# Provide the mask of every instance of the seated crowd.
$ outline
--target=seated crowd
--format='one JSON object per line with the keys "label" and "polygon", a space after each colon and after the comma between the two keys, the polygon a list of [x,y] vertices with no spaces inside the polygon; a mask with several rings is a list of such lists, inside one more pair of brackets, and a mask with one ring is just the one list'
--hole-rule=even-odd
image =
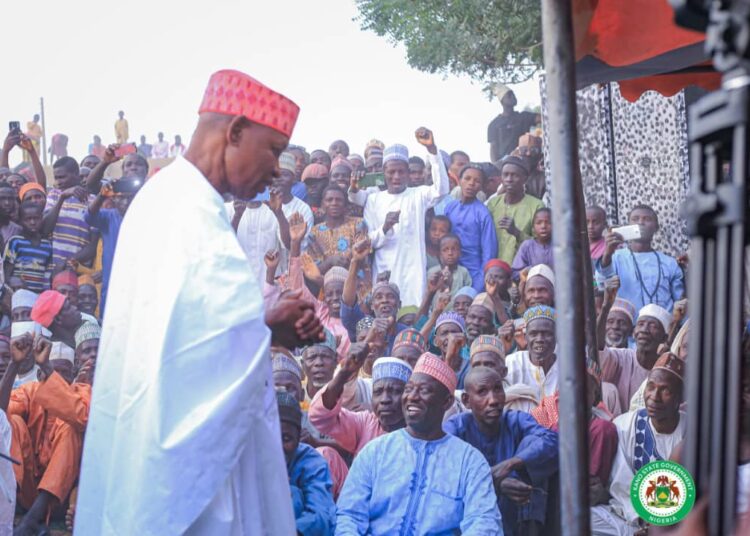
{"label": "seated crowd", "polygon": [[[297,292],[312,304],[325,329],[326,340],[303,348],[273,347],[273,373],[292,500],[299,534],[554,534],[560,531],[560,504],[555,282],[576,275],[554,273],[551,210],[525,186],[539,168],[539,153],[522,149],[542,141],[524,134],[519,149],[495,163],[473,163],[464,151],[440,152],[431,131],[423,128],[415,132],[425,156],[410,156],[407,146],[371,140],[360,157],[339,139],[326,151],[290,146],[281,155],[273,186],[253,199],[226,199],[226,211],[268,306],[287,292]],[[9,135],[4,144],[0,174],[0,239],[4,254],[0,328],[1,385],[0,449],[20,463],[0,474],[3,486],[17,488],[15,504],[0,507],[0,523],[12,523],[17,510],[16,534],[36,534],[55,517],[74,523],[76,488],[109,278],[120,226],[132,200],[149,175],[148,161],[134,153],[121,160],[122,179],[108,180],[107,168],[119,160],[112,145],[100,157],[62,158],[54,163],[54,185],[50,189],[33,147],[23,135]],[[643,464],[672,456],[685,434],[683,387],[688,327],[683,265],[651,245],[660,223],[656,210],[642,203],[629,211],[628,223],[640,225],[640,238],[626,242],[609,228],[605,211],[595,206],[586,211],[598,315],[598,360],[587,358],[588,383],[591,521],[594,534],[632,534],[642,525],[629,500],[630,480]],[[7,170],[8,153],[18,146],[30,152],[33,164],[24,176]]]}

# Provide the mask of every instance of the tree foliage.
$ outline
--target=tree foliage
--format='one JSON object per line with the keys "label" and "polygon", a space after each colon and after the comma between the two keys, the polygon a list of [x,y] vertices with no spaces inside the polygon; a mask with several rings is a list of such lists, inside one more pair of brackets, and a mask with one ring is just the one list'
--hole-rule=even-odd
{"label": "tree foliage", "polygon": [[414,68],[431,73],[466,75],[487,85],[495,82],[516,83],[528,80],[542,65],[541,7],[538,0],[356,0],[360,14],[356,19],[364,29],[385,37],[393,44],[402,43],[406,46],[408,63]]}

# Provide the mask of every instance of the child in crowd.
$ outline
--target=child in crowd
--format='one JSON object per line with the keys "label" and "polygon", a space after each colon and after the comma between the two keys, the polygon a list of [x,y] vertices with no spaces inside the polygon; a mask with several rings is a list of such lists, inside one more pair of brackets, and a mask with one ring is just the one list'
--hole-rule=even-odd
{"label": "child in crowd", "polygon": [[[450,289],[452,298],[463,287],[472,285],[472,279],[467,269],[459,264],[459,260],[461,256],[461,242],[458,236],[451,234],[446,234],[440,241],[440,266],[436,266],[428,270],[427,275],[428,281],[436,272],[440,272],[442,276],[442,283],[441,287],[444,289]],[[433,302],[433,308],[437,300],[437,295]]]}
{"label": "child in crowd", "polygon": [[43,213],[43,206],[27,201],[21,204],[20,211],[20,223],[23,229],[21,236],[13,236],[7,241],[4,257],[4,269],[5,279],[8,280],[12,277],[19,277],[24,283],[26,289],[36,293],[40,293],[50,288],[50,280],[53,263],[52,241],[42,238],[41,232]]}
{"label": "child in crowd", "polygon": [[426,268],[428,271],[434,267],[440,266],[440,239],[452,232],[452,222],[445,216],[439,215],[433,217],[430,221],[427,234],[426,253],[427,251],[426,260],[427,258]]}
{"label": "child in crowd", "polygon": [[551,212],[549,208],[544,207],[539,209],[535,212],[532,223],[533,238],[527,240],[522,243],[516,255],[512,265],[513,275],[514,281],[518,281],[523,270],[540,264],[544,264],[552,268],[554,267],[553,256],[551,242],[552,235]]}
{"label": "child in crowd", "polygon": [[461,263],[469,272],[472,278],[472,285],[475,290],[480,291],[484,288],[484,280],[483,267],[488,261],[497,257],[498,251],[496,230],[492,215],[484,204],[477,198],[487,177],[479,164],[466,164],[459,173],[460,200],[454,200],[445,207],[445,214],[451,221],[453,231],[460,239],[462,244]]}

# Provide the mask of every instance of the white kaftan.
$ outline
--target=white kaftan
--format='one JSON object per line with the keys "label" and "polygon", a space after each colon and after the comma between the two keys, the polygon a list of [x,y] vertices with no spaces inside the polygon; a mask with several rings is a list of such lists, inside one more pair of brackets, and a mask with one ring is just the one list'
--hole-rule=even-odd
{"label": "white kaftan", "polygon": [[543,367],[534,365],[530,360],[528,351],[520,351],[508,355],[505,360],[508,371],[505,381],[511,386],[524,385],[533,390],[537,402],[535,406],[532,402],[519,403],[514,409],[528,412],[538,406],[542,399],[553,394],[557,391],[559,375],[558,359],[557,358],[549,370],[545,375]]}
{"label": "white kaftan", "polygon": [[[221,198],[198,169],[180,156],[174,162],[151,178],[134,200],[123,223],[115,256],[83,456],[75,526],[76,535],[291,535],[296,533],[283,452],[269,357],[270,332],[264,322],[261,286],[247,268],[247,259],[230,224]],[[175,199],[169,211],[164,211],[164,199]]]}
{"label": "white kaftan", "polygon": [[[390,281],[399,286],[402,305],[417,305],[421,303],[426,281],[425,213],[443,197],[449,193],[449,179],[441,157],[427,153],[432,164],[433,185],[408,188],[399,194],[391,194],[385,191],[369,195],[364,210],[364,217],[375,254],[372,280],[376,281],[378,274],[387,271],[391,272]],[[382,229],[388,213],[401,210],[399,221],[386,235]]]}

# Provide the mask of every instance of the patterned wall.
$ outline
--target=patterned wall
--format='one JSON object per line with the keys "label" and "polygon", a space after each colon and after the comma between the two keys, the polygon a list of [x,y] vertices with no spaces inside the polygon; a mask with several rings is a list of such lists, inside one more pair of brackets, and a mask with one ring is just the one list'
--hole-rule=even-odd
{"label": "patterned wall", "polygon": [[[679,216],[679,209],[686,195],[689,182],[685,99],[682,92],[668,99],[654,92],[645,93],[636,103],[630,103],[621,97],[617,83],[588,87],[579,91],[577,99],[578,113],[579,157],[585,198],[588,205],[597,204],[606,209],[612,226],[627,223],[627,213],[635,204],[644,203],[652,205],[660,216],[661,228],[655,239],[655,247],[672,255],[679,255],[687,250],[688,243],[684,221]],[[546,124],[547,111],[544,79],[541,84],[543,120]],[[548,188],[551,192],[548,159],[545,151]],[[547,144],[545,127],[545,149]]]}

